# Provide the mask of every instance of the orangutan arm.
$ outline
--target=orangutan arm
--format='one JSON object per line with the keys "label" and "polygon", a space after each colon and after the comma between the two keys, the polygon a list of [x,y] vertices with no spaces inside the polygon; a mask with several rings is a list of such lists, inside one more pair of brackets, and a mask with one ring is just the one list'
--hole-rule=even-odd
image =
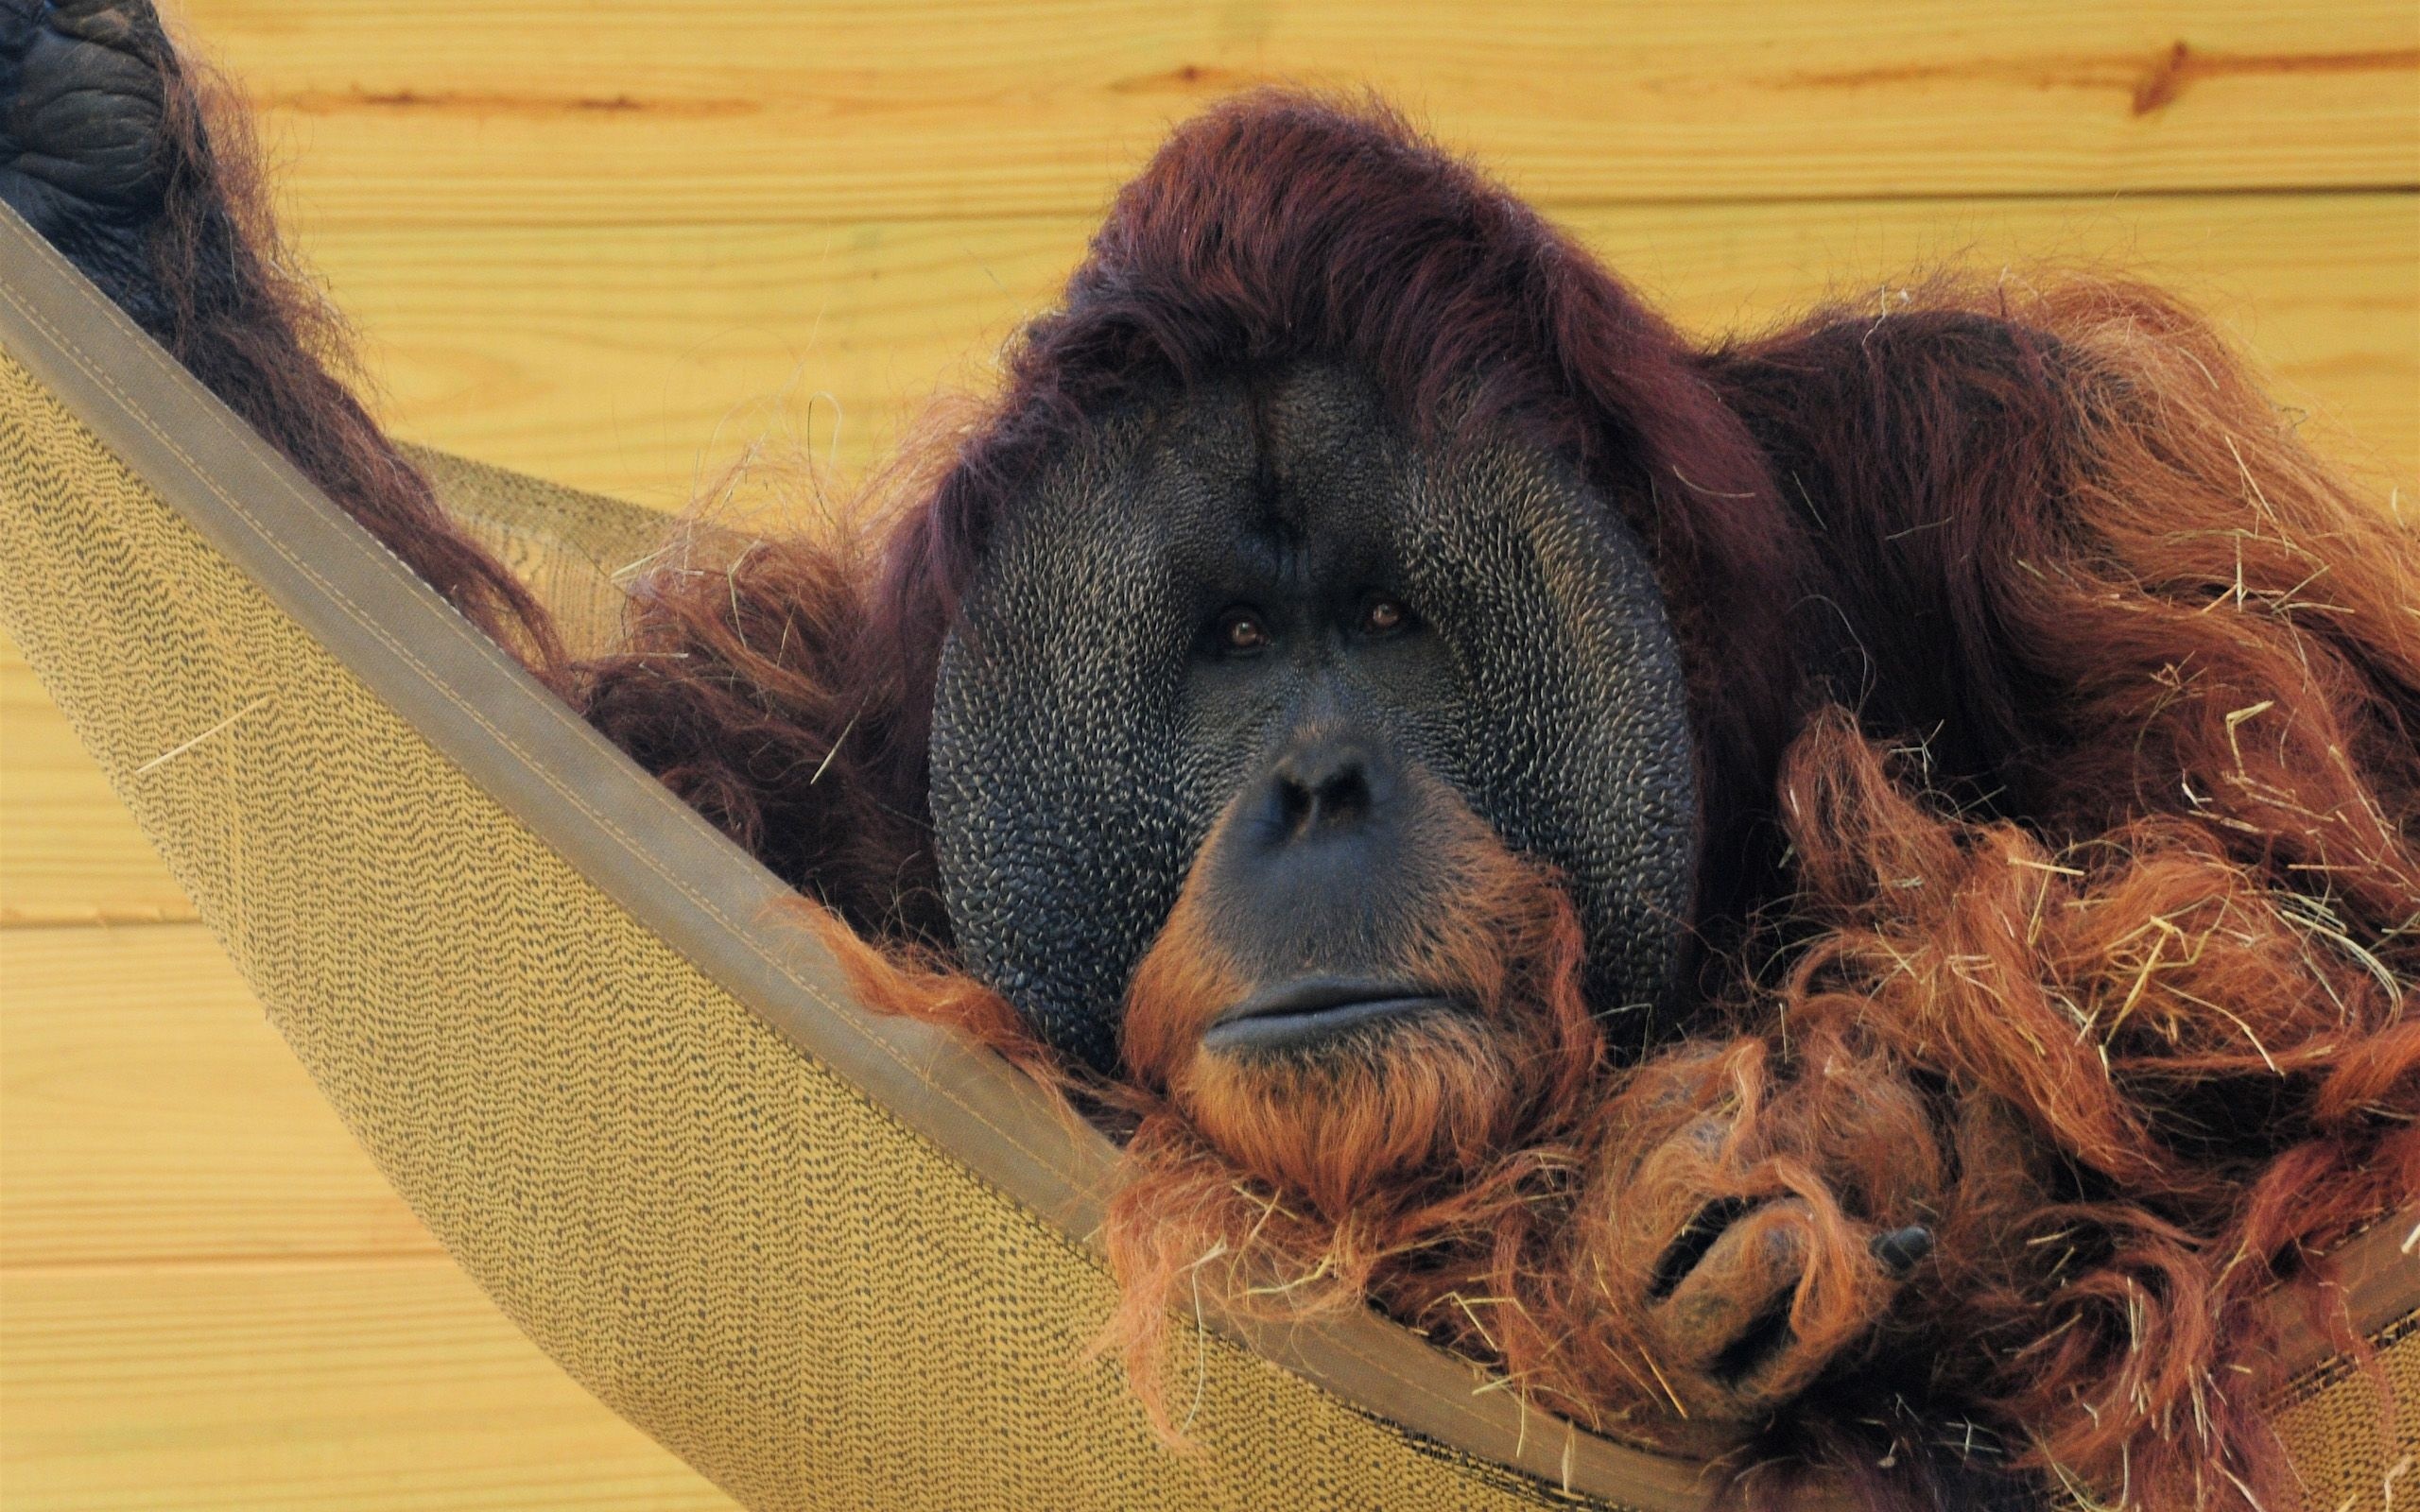
{"label": "orangutan arm", "polygon": [[173,47],[148,0],[0,0],[0,196],[244,420],[424,579],[693,806],[782,875],[871,931],[942,937],[916,782],[922,749],[897,691],[899,655],[859,645],[865,565],[847,542],[797,538],[735,542],[728,561],[700,545],[652,579],[633,585],[628,653],[569,667],[545,612],[508,571],[449,522],[425,478],[384,435],[346,384],[343,335],[320,290],[293,271],[267,209],[245,121]]}

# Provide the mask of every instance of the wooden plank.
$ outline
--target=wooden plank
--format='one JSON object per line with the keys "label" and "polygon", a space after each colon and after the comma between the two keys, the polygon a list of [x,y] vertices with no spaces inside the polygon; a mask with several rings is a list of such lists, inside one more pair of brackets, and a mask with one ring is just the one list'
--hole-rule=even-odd
{"label": "wooden plank", "polygon": [[421,1261],[306,1265],[0,1271],[7,1332],[0,1346],[0,1471],[11,1512],[285,1507],[299,1509],[728,1508],[733,1504],[698,1475],[588,1396],[527,1342],[449,1262]]}
{"label": "wooden plank", "polygon": [[190,919],[198,915],[9,639],[0,634],[0,928],[22,924]]}
{"label": "wooden plank", "polygon": [[370,1162],[311,1083],[210,934],[199,923],[117,928],[34,928],[0,933],[0,1268],[122,1266],[162,1263],[440,1256],[440,1247]]}
{"label": "wooden plank", "polygon": [[[801,227],[620,227],[612,231],[391,228],[323,231],[304,244],[367,336],[366,365],[385,382],[389,420],[404,435],[667,508],[752,441],[831,463],[836,490],[888,452],[940,390],[989,387],[998,346],[1022,319],[1047,307],[1092,229],[1085,219],[1015,218]],[[1562,218],[1700,334],[1766,324],[1829,289],[1865,290],[1913,266],[1950,258],[1989,267],[2043,257],[2130,266],[2202,301],[2272,367],[2285,394],[2336,422],[2324,438],[2411,484],[2420,466],[2420,196],[2387,194],[2037,200],[1863,201],[1805,206],[1665,205],[1570,212]]]}
{"label": "wooden plank", "polygon": [[353,223],[633,224],[1092,213],[1177,119],[1245,86],[1276,80],[1389,94],[1454,144],[1481,149],[1528,193],[1548,202],[2342,186],[2412,182],[2420,14],[2404,0],[2160,0],[2118,7],[2079,0],[1912,8],[1879,0],[1598,8],[1529,0],[1482,7],[1336,0],[1169,7],[1148,0],[930,0],[886,7],[767,0],[669,9],[642,0],[547,0],[513,7],[435,0],[400,16],[375,0],[297,7],[249,0],[188,0],[189,29],[268,112],[276,136],[302,144],[289,193],[316,217]]}

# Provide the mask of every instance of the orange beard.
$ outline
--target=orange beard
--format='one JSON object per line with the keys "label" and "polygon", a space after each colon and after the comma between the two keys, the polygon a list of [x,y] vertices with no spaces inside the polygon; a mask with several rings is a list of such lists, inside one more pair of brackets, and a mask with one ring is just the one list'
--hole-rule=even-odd
{"label": "orange beard", "polygon": [[1458,811],[1443,842],[1435,914],[1392,965],[1401,976],[1454,1000],[1463,1011],[1373,1025],[1310,1057],[1238,1057],[1203,1049],[1202,1031],[1253,988],[1217,943],[1214,905],[1189,885],[1132,983],[1123,1034],[1127,1067],[1142,1086],[1165,1094],[1170,1108],[1233,1164],[1331,1219],[1440,1180],[1463,1180],[1506,1148],[1544,1109],[1564,1108],[1596,1070],[1602,1041],[1578,992],[1582,934],[1571,905],[1547,875],[1511,853],[1476,817]]}
{"label": "orange beard", "polygon": [[1099,1347],[1119,1349],[1142,1398],[1164,1431],[1157,1369],[1172,1311],[1193,1313],[1192,1297],[1214,1297],[1229,1310],[1294,1318],[1360,1306],[1411,1270],[1424,1298],[1463,1284],[1483,1290],[1491,1264],[1546,1214],[1530,1211],[1541,1181],[1570,1168],[1574,1122],[1604,1063],[1604,1040],[1580,992],[1583,936],[1573,906],[1548,873],[1511,853],[1483,823],[1456,803],[1434,848],[1437,910],[1390,968],[1457,1004],[1459,1011],[1375,1024],[1306,1056],[1236,1057],[1204,1049],[1202,1031],[1253,988],[1216,938],[1216,904],[1190,883],[1132,983],[1123,1033],[1126,1063],[1143,1097],[1103,1235],[1124,1295]]}

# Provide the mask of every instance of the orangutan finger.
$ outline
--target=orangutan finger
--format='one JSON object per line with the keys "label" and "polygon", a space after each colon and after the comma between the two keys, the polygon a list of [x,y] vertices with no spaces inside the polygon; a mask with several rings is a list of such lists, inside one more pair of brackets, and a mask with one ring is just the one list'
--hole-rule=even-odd
{"label": "orangutan finger", "polygon": [[1804,1202],[1785,1198],[1748,1210],[1721,1226],[1656,1308],[1656,1321],[1668,1361],[1696,1381],[1700,1406],[1718,1409],[1753,1404],[1797,1383],[1795,1370],[1778,1369],[1794,1340],[1789,1325],[1789,1309],[1805,1271],[1809,1246],[1809,1216]]}
{"label": "orangutan finger", "polygon": [[1744,1211],[1748,1200],[1726,1192],[1720,1166],[1720,1148],[1732,1130],[1729,1119],[1708,1114],[1693,1120],[1646,1156],[1619,1195],[1619,1221],[1611,1227],[1616,1252],[1609,1257],[1619,1273],[1643,1278],[1650,1301],[1667,1295],[1705,1246]]}

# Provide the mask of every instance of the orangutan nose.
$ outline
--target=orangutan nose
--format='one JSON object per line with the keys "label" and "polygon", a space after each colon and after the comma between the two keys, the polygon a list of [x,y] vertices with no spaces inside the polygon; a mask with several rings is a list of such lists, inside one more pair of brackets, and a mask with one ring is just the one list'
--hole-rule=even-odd
{"label": "orangutan nose", "polygon": [[1272,837],[1283,844],[1366,825],[1395,785],[1391,765],[1367,740],[1351,735],[1297,742],[1278,759],[1269,774],[1266,809]]}

